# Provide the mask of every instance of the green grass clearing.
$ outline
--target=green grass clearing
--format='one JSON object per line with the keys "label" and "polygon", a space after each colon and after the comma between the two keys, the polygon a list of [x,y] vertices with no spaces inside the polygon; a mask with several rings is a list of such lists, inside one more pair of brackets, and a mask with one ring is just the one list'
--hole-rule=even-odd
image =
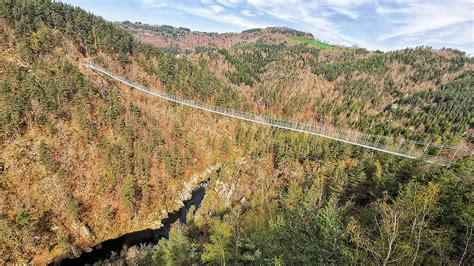
{"label": "green grass clearing", "polygon": [[322,49],[329,49],[334,47],[335,46],[326,43],[320,42],[320,41],[304,37],[291,37],[290,39],[294,41],[302,43],[309,44]]}

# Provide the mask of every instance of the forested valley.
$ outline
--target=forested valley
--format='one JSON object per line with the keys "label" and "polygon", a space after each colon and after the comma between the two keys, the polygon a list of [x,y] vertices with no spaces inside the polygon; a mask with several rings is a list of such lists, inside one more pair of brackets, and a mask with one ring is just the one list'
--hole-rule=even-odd
{"label": "forested valley", "polygon": [[446,167],[396,156],[325,139],[222,117],[164,101],[136,91],[91,71],[83,65],[89,60],[143,85],[209,104],[307,123],[327,124],[374,133],[442,143],[473,145],[473,59],[462,52],[450,49],[435,51],[427,47],[386,52],[326,45],[313,41],[299,42],[311,36],[288,30],[251,30],[252,38],[245,38],[230,47],[215,46],[186,53],[146,43],[123,25],[106,21],[77,7],[51,1],[0,1],[0,264],[47,264],[63,257],[75,257],[104,241],[134,231],[162,226],[161,221],[189,197],[190,189],[209,177],[209,182],[203,202],[186,224],[174,223],[168,239],[161,239],[157,245],[131,246],[97,264],[122,263],[129,265],[209,265],[412,264],[472,264],[474,257],[472,248],[474,221],[474,160],[472,156],[455,160]]}

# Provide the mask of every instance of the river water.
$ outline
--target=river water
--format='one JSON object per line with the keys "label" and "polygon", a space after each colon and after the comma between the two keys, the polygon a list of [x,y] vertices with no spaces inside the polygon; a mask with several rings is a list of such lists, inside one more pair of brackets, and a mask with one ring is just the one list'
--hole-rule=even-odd
{"label": "river water", "polygon": [[141,244],[156,244],[160,239],[169,237],[170,226],[175,222],[179,220],[181,223],[185,223],[187,214],[192,206],[195,206],[196,211],[200,205],[205,195],[205,190],[207,186],[207,182],[199,184],[201,185],[193,191],[190,199],[183,202],[184,206],[176,211],[168,214],[168,217],[162,220],[163,227],[159,229],[149,229],[128,233],[117,238],[113,239],[107,240],[93,247],[90,252],[83,252],[79,257],[73,258],[66,258],[60,259],[52,263],[54,265],[77,265],[92,264],[101,260],[104,260],[112,256],[112,252],[119,253],[125,246],[128,247]]}

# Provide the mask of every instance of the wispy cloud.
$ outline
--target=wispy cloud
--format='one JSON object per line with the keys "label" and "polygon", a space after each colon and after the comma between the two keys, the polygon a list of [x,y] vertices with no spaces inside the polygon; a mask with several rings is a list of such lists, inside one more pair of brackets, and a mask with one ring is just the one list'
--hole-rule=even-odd
{"label": "wispy cloud", "polygon": [[[441,30],[449,30],[448,27],[463,23],[470,23],[473,27],[474,17],[473,9],[474,3],[472,0],[452,0],[439,2],[433,1],[399,1],[397,7],[386,7],[378,5],[376,10],[381,15],[386,16],[388,20],[394,22],[395,27],[387,33],[381,34],[379,40],[386,40],[397,37],[412,35],[421,35],[429,31],[440,29]],[[465,36],[472,39],[473,36]]]}
{"label": "wispy cloud", "polygon": [[[240,0],[212,0],[190,1],[142,0],[141,0],[143,4],[148,5],[152,8],[161,7],[166,7],[188,14],[217,22],[236,26],[242,29],[261,27],[266,27],[271,24],[262,23],[247,19],[240,12],[240,8],[236,8],[236,5],[241,4]],[[251,14],[249,9],[247,14]],[[192,25],[187,26],[192,28]],[[250,18],[250,15],[246,16]]]}
{"label": "wispy cloud", "polygon": [[167,6],[167,5],[166,1],[152,0],[141,0],[142,3],[146,6],[154,8],[162,8]]}
{"label": "wispy cloud", "polygon": [[[473,28],[474,22],[474,2],[470,0],[452,0],[448,1],[432,0],[283,0],[202,0],[198,1],[184,0],[136,0],[151,8],[160,8],[171,9],[204,19],[221,23],[217,25],[230,25],[243,29],[273,25],[278,26],[284,25],[311,32],[318,38],[335,43],[347,45],[357,45],[365,48],[386,50],[415,45],[427,45],[437,47],[448,46],[474,52]],[[187,26],[193,29],[193,24]]]}
{"label": "wispy cloud", "polygon": [[374,1],[372,0],[326,0],[325,4],[327,8],[333,10],[335,13],[346,16],[354,20],[355,20],[359,19],[360,15],[360,6],[374,3]]}

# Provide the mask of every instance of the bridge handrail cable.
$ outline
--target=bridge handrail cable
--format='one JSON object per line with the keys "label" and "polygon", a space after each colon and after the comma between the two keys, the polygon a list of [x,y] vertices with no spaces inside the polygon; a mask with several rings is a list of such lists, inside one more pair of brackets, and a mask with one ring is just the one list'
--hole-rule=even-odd
{"label": "bridge handrail cable", "polygon": [[[440,163],[441,159],[447,158],[439,158],[443,149],[446,151],[456,151],[453,156],[449,155],[448,161],[453,160],[458,155],[465,154],[472,156],[474,151],[468,147],[454,146],[443,144],[437,144],[400,138],[392,138],[385,136],[352,131],[326,126],[307,125],[269,117],[261,116],[255,114],[218,106],[212,106],[204,103],[200,103],[190,99],[186,99],[178,96],[154,90],[142,85],[130,81],[91,62],[87,62],[87,67],[121,82],[129,86],[152,95],[162,98],[169,101],[206,111],[215,113],[226,116],[266,125],[311,134],[330,139],[395,155],[414,159],[420,157],[424,157],[426,162],[435,162],[441,164],[445,164],[446,162]],[[437,156],[426,156],[428,149],[439,149]],[[418,154],[415,153],[415,147],[423,147],[422,152]]]}

